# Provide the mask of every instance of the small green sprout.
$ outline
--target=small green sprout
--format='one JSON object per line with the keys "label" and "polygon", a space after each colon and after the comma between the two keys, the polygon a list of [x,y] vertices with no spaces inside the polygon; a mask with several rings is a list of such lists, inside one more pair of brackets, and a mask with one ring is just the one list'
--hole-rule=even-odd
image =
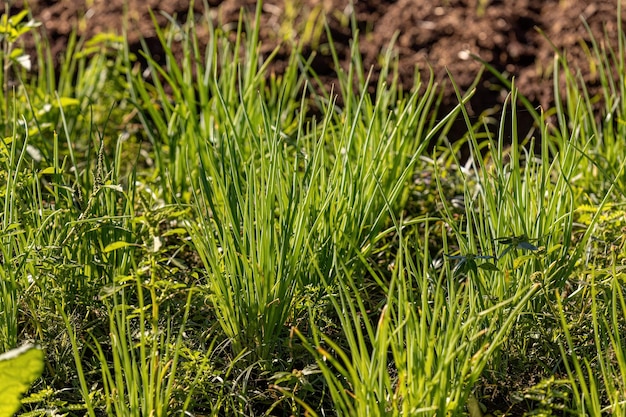
{"label": "small green sprout", "polygon": [[488,255],[478,255],[474,254],[460,255],[450,255],[446,254],[444,255],[450,259],[459,260],[459,261],[453,270],[453,275],[461,274],[465,273],[466,274],[470,271],[477,272],[478,268],[486,270],[495,271],[499,270],[494,263],[490,262],[477,263],[476,260],[498,259],[494,256]]}
{"label": "small green sprout", "polygon": [[494,242],[506,245],[506,247],[503,251],[497,258],[501,258],[505,255],[512,250],[522,250],[537,251],[539,248],[531,243],[529,242],[532,240],[538,240],[536,239],[530,239],[525,235],[521,235],[519,236],[503,237],[494,239]]}

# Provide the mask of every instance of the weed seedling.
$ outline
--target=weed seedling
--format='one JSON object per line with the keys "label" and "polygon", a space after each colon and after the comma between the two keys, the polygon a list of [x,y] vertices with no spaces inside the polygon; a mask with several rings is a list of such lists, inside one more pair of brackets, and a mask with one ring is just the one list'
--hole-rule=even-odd
{"label": "weed seedling", "polygon": [[518,236],[504,237],[494,239],[494,242],[499,243],[506,246],[502,253],[497,258],[501,258],[505,255],[512,250],[522,250],[537,251],[539,248],[531,243],[530,244],[530,240],[538,240],[536,239],[530,239],[525,235]]}
{"label": "weed seedling", "polygon": [[483,270],[497,271],[498,269],[494,263],[490,262],[477,263],[476,260],[483,260],[492,259],[497,260],[496,256],[486,255],[477,255],[473,254],[463,255],[450,255],[446,254],[445,256],[452,260],[460,260],[453,270],[453,275],[462,274],[466,274],[470,271],[477,273],[478,268],[485,269]]}

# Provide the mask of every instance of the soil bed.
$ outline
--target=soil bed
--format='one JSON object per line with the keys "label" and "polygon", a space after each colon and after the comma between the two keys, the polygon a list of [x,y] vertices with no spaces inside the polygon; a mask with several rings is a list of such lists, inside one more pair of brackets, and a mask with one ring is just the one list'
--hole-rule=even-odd
{"label": "soil bed", "polygon": [[[615,0],[600,0],[592,2],[552,0],[489,1],[479,0],[401,0],[381,2],[377,0],[355,0],[353,8],[348,0],[266,0],[263,5],[261,39],[264,52],[270,51],[284,39],[297,39],[307,22],[321,21],[321,16],[325,15],[343,67],[347,67],[350,57],[351,28],[350,19],[354,15],[359,31],[359,44],[366,68],[373,68],[372,83],[377,81],[379,55],[395,40],[393,48],[397,55],[399,80],[406,89],[412,88],[416,67],[423,79],[427,79],[430,67],[443,87],[444,95],[442,113],[458,103],[447,74],[448,70],[461,89],[468,89],[481,69],[481,64],[470,56],[475,54],[499,71],[515,77],[517,88],[534,104],[548,108],[553,102],[553,86],[551,78],[555,48],[565,53],[571,65],[579,69],[592,94],[600,89],[599,74],[589,65],[592,35],[598,40],[608,38],[611,47],[617,48],[617,5]],[[139,39],[143,36],[155,55],[159,55],[159,46],[148,10],[163,11],[183,22],[189,10],[189,1],[129,0],[113,0],[89,2],[30,0],[29,4],[36,19],[42,21],[54,54],[61,54],[73,27],[80,27],[80,33],[88,38],[104,31],[121,31],[124,19],[124,3],[128,2],[128,15],[133,23],[128,32],[131,50],[139,50]],[[468,108],[474,117],[501,104],[506,94],[495,77],[485,71]],[[256,0],[209,0],[208,5],[216,23],[227,30],[235,30],[241,7],[253,16],[256,5]],[[335,71],[331,57],[320,47],[312,66],[327,86],[333,85]],[[288,42],[283,42],[282,51],[271,64],[270,71],[280,73],[288,56]],[[311,51],[328,41],[323,30],[319,36],[308,36],[306,50]],[[193,9],[198,14],[204,11],[201,1],[196,1]],[[531,118],[521,113],[520,125],[531,123]],[[156,13],[159,24],[167,24],[166,17]],[[14,12],[22,7],[22,0],[14,3]],[[582,20],[587,22],[591,35]]]}

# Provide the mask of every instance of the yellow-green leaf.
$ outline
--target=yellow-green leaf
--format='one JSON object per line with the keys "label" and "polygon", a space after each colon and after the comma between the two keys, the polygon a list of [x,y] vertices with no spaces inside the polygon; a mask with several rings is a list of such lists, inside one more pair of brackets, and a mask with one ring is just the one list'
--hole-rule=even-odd
{"label": "yellow-green leaf", "polygon": [[119,249],[131,246],[139,246],[139,245],[132,243],[124,241],[117,241],[108,245],[104,248],[103,252],[106,253]]}
{"label": "yellow-green leaf", "polygon": [[18,411],[21,405],[21,396],[28,390],[30,386],[41,374],[43,370],[43,352],[31,345],[26,345],[0,355],[0,417],[11,417]]}
{"label": "yellow-green leaf", "polygon": [[3,233],[6,233],[10,231],[16,229],[18,229],[22,226],[18,223],[10,223],[7,227],[3,229]]}
{"label": "yellow-green leaf", "polygon": [[28,14],[28,10],[24,9],[9,18],[9,23],[14,26],[20,23]]}
{"label": "yellow-green leaf", "polygon": [[24,53],[24,52],[22,48],[16,48],[14,49],[13,49],[9,55],[9,56],[11,59],[15,59]]}
{"label": "yellow-green leaf", "polygon": [[164,237],[175,235],[188,235],[188,233],[187,229],[183,228],[173,228],[175,229],[170,229],[164,232],[162,235]]}
{"label": "yellow-green leaf", "polygon": [[123,43],[123,37],[110,32],[103,32],[96,35],[90,39],[84,45],[89,48],[94,46],[109,43]]}
{"label": "yellow-green leaf", "polygon": [[56,105],[63,108],[67,108],[72,107],[79,106],[80,102],[79,100],[74,98],[68,97],[60,97],[57,102],[55,102]]}
{"label": "yellow-green leaf", "polygon": [[516,269],[523,265],[525,262],[533,258],[533,256],[531,255],[522,255],[524,256],[520,256],[515,259],[513,264],[513,268]]}
{"label": "yellow-green leaf", "polygon": [[39,171],[39,175],[51,175],[57,173],[55,170],[55,167],[51,166],[43,169]]}

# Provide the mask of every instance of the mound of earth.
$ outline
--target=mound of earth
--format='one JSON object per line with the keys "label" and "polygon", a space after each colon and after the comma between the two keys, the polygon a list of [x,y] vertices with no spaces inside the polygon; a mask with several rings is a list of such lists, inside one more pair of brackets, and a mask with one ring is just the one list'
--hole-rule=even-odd
{"label": "mound of earth", "polygon": [[[571,65],[579,69],[592,94],[600,88],[599,74],[595,70],[590,54],[592,37],[617,49],[618,25],[616,0],[596,0],[592,2],[572,0],[418,0],[265,0],[262,8],[260,37],[266,54],[285,39],[297,39],[308,24],[322,21],[322,15],[326,17],[342,66],[347,67],[350,58],[351,18],[355,19],[359,32],[359,46],[366,68],[373,68],[372,81],[376,81],[380,54],[392,43],[399,63],[399,80],[406,89],[411,89],[417,68],[424,79],[431,68],[444,90],[444,109],[457,103],[454,91],[448,80],[447,70],[463,91],[471,85],[483,65],[471,56],[478,56],[499,71],[516,78],[516,84],[521,92],[535,104],[549,107],[553,100],[553,85],[550,78],[555,50],[565,54]],[[148,10],[154,10],[159,24],[166,25],[167,19],[160,12],[164,12],[183,22],[190,8],[190,2],[182,0],[87,0],[83,1],[19,0],[14,3],[12,12],[19,10],[27,3],[36,19],[42,22],[54,53],[59,54],[63,51],[71,31],[78,26],[80,34],[89,37],[104,31],[122,31],[125,9],[130,20],[128,35],[132,50],[138,50],[140,37],[145,38],[153,53],[158,55],[159,46]],[[241,7],[253,16],[257,0],[208,0],[209,10],[217,25],[228,31],[235,31]],[[502,102],[503,94],[495,77],[485,71],[470,105],[470,112],[477,114]],[[332,84],[335,71],[331,57],[320,49],[312,67],[328,85]],[[327,41],[324,30],[298,39],[307,44],[305,50],[312,51]],[[285,66],[289,42],[284,42],[281,51],[269,69],[279,73]],[[192,9],[198,15],[205,11],[203,1],[195,1]]]}

